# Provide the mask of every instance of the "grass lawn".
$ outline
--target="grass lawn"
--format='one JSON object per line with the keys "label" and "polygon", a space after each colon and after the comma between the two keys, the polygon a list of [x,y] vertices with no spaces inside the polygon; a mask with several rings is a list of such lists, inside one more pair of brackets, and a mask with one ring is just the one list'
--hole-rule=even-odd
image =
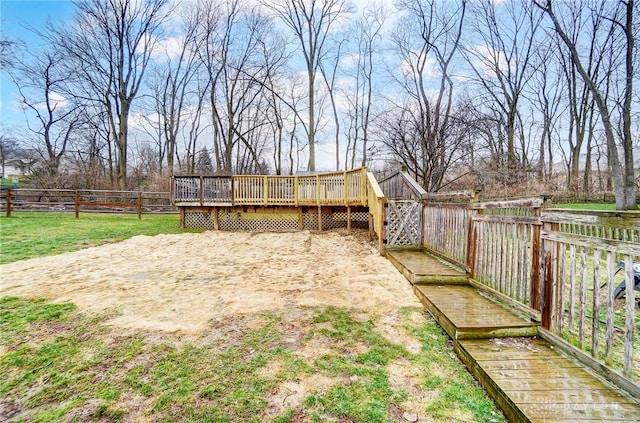
{"label": "grass lawn", "polygon": [[224,332],[224,337],[212,337],[197,343],[176,344],[171,336],[150,336],[144,332],[123,334],[102,322],[109,316],[83,315],[71,304],[53,304],[46,301],[5,297],[0,300],[0,351],[0,417],[4,420],[49,422],[56,421],[113,421],[262,422],[401,422],[405,408],[419,402],[424,404],[419,414],[434,422],[468,421],[499,422],[502,417],[484,391],[478,387],[454,355],[448,338],[432,319],[424,316],[420,308],[405,308],[398,312],[400,329],[417,341],[420,347],[411,351],[401,344],[392,342],[376,330],[377,318],[360,310],[330,307],[310,308],[297,320],[293,331],[290,315],[264,313],[250,323],[239,319],[213,331]]}
{"label": "grass lawn", "polygon": [[580,210],[610,211],[615,211],[615,204],[607,203],[569,203],[567,204],[553,204],[552,207],[555,208],[560,208]]}
{"label": "grass lawn", "polygon": [[82,248],[120,241],[138,235],[155,235],[163,233],[183,233],[190,230],[179,229],[179,215],[143,215],[141,221],[135,214],[117,214],[81,213],[79,219],[75,219],[73,213],[18,212],[7,218],[4,214],[0,218],[0,264],[31,258],[78,250]]}

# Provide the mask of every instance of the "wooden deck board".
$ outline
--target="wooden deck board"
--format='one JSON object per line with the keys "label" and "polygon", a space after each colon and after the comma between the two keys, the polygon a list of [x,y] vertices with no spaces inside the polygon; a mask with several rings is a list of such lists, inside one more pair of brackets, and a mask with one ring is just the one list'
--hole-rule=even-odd
{"label": "wooden deck board", "polygon": [[456,285],[422,285],[413,287],[416,294],[430,312],[453,339],[475,338],[503,336],[530,336],[535,334],[537,330],[537,325],[518,316],[503,307],[481,295],[477,290],[470,286]]}
{"label": "wooden deck board", "polygon": [[537,338],[520,338],[520,336],[534,336],[537,332],[537,325],[479,293],[475,287],[459,282],[467,276],[422,251],[392,251],[386,255],[414,286],[414,292],[430,313],[443,328],[454,340],[454,348],[457,354],[496,402],[510,422],[538,422],[542,423],[569,422],[640,422],[640,402],[590,373],[580,364],[560,354],[544,341]]}
{"label": "wooden deck board", "polygon": [[623,395],[613,386],[594,376],[582,366],[558,353],[545,342],[537,338],[515,338],[500,340],[462,340],[457,343],[456,349],[461,358],[478,379],[489,385],[488,389],[500,405],[507,408],[505,414],[510,420],[539,422],[558,421],[640,421],[640,403],[630,397]]}
{"label": "wooden deck board", "polygon": [[398,250],[396,251],[388,251],[386,254],[387,258],[398,268],[410,282],[414,284],[423,283],[437,283],[468,284],[468,275],[462,271],[457,269],[450,265],[421,250]]}

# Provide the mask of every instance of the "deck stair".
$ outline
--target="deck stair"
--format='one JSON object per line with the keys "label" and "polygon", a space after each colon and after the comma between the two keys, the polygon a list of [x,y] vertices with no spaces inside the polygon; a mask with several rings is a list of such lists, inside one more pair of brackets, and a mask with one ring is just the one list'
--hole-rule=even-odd
{"label": "deck stair", "polygon": [[429,312],[454,341],[454,349],[460,358],[493,398],[510,422],[640,422],[640,400],[616,387],[580,363],[558,351],[538,336],[538,324],[486,296],[468,283],[468,276],[460,269],[423,251],[387,251],[387,257],[413,285],[414,292]]}

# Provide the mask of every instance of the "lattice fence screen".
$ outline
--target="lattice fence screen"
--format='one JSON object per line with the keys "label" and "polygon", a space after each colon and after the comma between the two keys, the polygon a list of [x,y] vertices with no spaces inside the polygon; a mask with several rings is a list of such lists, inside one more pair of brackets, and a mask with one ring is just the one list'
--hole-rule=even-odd
{"label": "lattice fence screen", "polygon": [[214,222],[211,215],[205,212],[185,212],[184,216],[185,222],[185,227],[188,228],[203,229],[210,230],[214,229]]}
{"label": "lattice fence screen", "polygon": [[422,203],[411,201],[397,201],[389,200],[387,212],[387,246],[419,246],[421,243],[421,225]]}
{"label": "lattice fence screen", "polygon": [[[275,214],[261,213],[240,214],[224,211],[218,211],[220,230],[238,230],[262,232],[283,232],[298,231],[298,213]],[[211,214],[204,212],[193,212],[185,211],[185,227],[209,230],[214,229],[214,220]],[[323,214],[323,229],[327,230],[347,227],[347,212],[336,212],[329,214]],[[368,212],[351,212],[352,228],[361,228],[366,229],[368,225]],[[303,216],[303,225],[305,230],[318,230],[318,214],[314,212],[305,212]]]}
{"label": "lattice fence screen", "polygon": [[247,214],[231,213],[220,211],[219,216],[220,230],[238,230],[262,232],[289,232],[298,230],[298,214]]}

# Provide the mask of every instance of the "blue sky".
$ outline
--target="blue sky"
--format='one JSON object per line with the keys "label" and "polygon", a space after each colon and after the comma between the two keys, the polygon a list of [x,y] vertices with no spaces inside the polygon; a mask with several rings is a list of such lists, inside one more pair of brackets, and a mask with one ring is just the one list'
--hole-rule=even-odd
{"label": "blue sky", "polygon": [[[32,48],[37,44],[37,37],[26,28],[32,27],[38,29],[44,28],[48,19],[54,21],[63,21],[71,18],[73,11],[73,5],[71,1],[65,0],[0,0],[0,27],[3,38],[16,41],[23,41]],[[4,70],[0,74],[0,122],[8,132],[24,126],[24,116],[17,106],[17,91]]]}

